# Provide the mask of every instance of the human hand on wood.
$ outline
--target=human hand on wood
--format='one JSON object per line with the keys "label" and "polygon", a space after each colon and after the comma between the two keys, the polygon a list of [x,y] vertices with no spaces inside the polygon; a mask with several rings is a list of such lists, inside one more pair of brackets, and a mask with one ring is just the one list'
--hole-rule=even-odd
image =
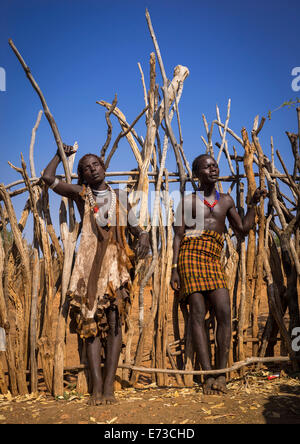
{"label": "human hand on wood", "polygon": [[255,206],[259,202],[261,197],[265,198],[267,195],[267,191],[268,190],[264,189],[257,188],[254,193],[250,202],[250,206]]}
{"label": "human hand on wood", "polygon": [[[69,157],[77,151],[77,148],[72,146],[73,145],[68,145],[64,143],[63,144],[64,151],[67,157]],[[57,150],[57,154],[60,156],[59,150]]]}

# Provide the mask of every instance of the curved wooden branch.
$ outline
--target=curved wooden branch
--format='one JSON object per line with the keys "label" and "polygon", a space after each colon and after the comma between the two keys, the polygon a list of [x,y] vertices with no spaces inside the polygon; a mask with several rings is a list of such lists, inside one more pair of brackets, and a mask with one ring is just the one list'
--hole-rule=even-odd
{"label": "curved wooden branch", "polygon": [[44,111],[53,133],[56,143],[58,147],[63,164],[66,176],[67,182],[71,184],[71,179],[66,156],[64,151],[63,146],[62,140],[57,126],[48,106],[43,94],[39,86],[31,73],[30,69],[24,60],[11,39],[9,39],[9,44],[21,64],[24,70],[27,77],[40,98]]}
{"label": "curved wooden branch", "polygon": [[[134,130],[133,130],[127,134],[126,137],[132,149],[134,155],[139,166],[143,163],[140,151],[134,139],[134,136],[137,140],[138,138],[139,144],[141,141],[136,134]],[[118,119],[121,127],[123,131],[126,131],[129,127],[130,125],[128,124],[124,115],[118,107],[115,107],[111,114],[115,115]],[[100,105],[106,107],[104,108],[109,109],[111,108],[111,104],[103,100],[99,101],[95,102]]]}
{"label": "curved wooden branch", "polygon": [[115,97],[113,101],[111,106],[105,114],[105,116],[108,128],[107,133],[107,138],[102,148],[100,153],[100,157],[105,158],[105,154],[109,146],[111,140],[112,132],[112,125],[110,120],[110,116],[111,114],[114,110],[117,104],[117,96],[115,93]]}
{"label": "curved wooden branch", "polygon": [[[150,16],[148,11],[146,8],[146,16],[147,22],[151,36],[153,41],[159,64],[163,80],[163,87],[162,87],[164,98],[164,102],[163,117],[164,117],[169,137],[173,147],[180,176],[181,184],[181,190],[183,193],[185,183],[186,175],[184,170],[183,165],[179,151],[178,145],[171,126],[169,118],[169,108],[171,104],[175,98],[176,91],[174,85],[171,84],[171,88],[169,87],[169,83],[166,75],[164,66],[160,52],[159,46],[153,29]],[[157,129],[162,121],[161,113],[157,116],[161,116],[161,120],[154,117],[156,124]],[[169,88],[171,93],[174,88],[175,93],[171,100],[169,96]],[[180,84],[176,86],[178,90]],[[161,108],[160,112],[163,110]]]}
{"label": "curved wooden branch", "polygon": [[[63,148],[63,143],[57,126],[53,116],[51,113],[44,96],[39,86],[31,73],[30,69],[27,65],[11,39],[9,39],[9,44],[22,66],[28,79],[40,98],[44,111],[46,117],[49,123],[55,139],[62,161],[65,173],[67,184],[72,182],[68,161]],[[73,202],[70,198],[68,201],[69,211],[70,212],[69,223],[70,231],[73,231],[75,224],[75,215]]]}
{"label": "curved wooden branch", "polygon": [[31,176],[34,177],[36,176],[36,172],[35,168],[34,159],[33,153],[36,135],[36,132],[40,123],[43,112],[41,109],[38,114],[36,122],[32,130],[32,134],[31,139],[29,153],[30,164],[30,168]]}
{"label": "curved wooden branch", "polygon": [[[112,148],[105,162],[105,168],[107,169],[109,166],[111,159],[115,152],[118,146],[118,144],[121,138],[127,136],[127,135],[133,128],[138,121],[143,115],[147,110],[150,107],[146,106],[142,111],[136,118],[130,126],[125,130],[120,132],[116,139]],[[102,156],[102,151],[105,155],[105,151],[102,150],[101,153]]]}
{"label": "curved wooden branch", "polygon": [[[292,360],[287,356],[279,356],[277,357],[254,357],[246,358],[245,360],[236,362],[232,366],[223,369],[205,370],[179,370],[171,369],[151,368],[140,366],[134,366],[130,364],[119,364],[117,368],[123,368],[145,373],[160,373],[189,375],[199,375],[222,374],[232,372],[237,370],[243,367],[257,363],[264,363],[264,364],[276,362],[288,362]],[[65,371],[75,370],[76,369],[80,370],[88,367],[83,364],[75,367],[66,367]],[[300,359],[300,358],[295,358],[296,360]]]}

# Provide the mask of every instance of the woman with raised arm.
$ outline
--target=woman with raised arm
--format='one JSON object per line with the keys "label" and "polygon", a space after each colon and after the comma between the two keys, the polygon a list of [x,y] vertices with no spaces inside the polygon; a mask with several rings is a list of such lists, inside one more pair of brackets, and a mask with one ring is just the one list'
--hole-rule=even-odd
{"label": "woman with raised arm", "polygon": [[[105,167],[101,158],[94,154],[87,154],[80,159],[78,165],[78,184],[69,184],[60,180],[55,176],[57,168],[61,160],[58,152],[44,170],[43,180],[50,188],[58,194],[74,200],[78,208],[82,222],[81,237],[70,282],[68,294],[71,298],[71,312],[75,317],[77,332],[87,345],[87,357],[92,379],[92,395],[90,401],[91,405],[115,403],[114,388],[114,381],[122,344],[122,335],[121,326],[124,321],[130,302],[129,292],[131,281],[130,272],[132,265],[134,254],[127,243],[126,232],[127,228],[137,240],[136,256],[143,259],[149,251],[149,233],[140,228],[127,202],[127,194],[119,190],[113,190],[105,181]],[[74,153],[73,147],[64,145],[65,155],[69,156]],[[104,370],[102,375],[101,364],[103,352],[105,352]]]}

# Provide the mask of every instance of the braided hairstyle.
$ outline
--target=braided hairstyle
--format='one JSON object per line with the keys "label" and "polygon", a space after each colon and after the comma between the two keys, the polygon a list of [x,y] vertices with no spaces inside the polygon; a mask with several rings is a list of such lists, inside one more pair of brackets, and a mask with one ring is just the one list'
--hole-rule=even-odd
{"label": "braided hairstyle", "polygon": [[81,185],[85,184],[83,170],[83,162],[86,158],[91,156],[97,159],[104,170],[105,172],[106,170],[105,165],[103,159],[95,154],[89,153],[85,155],[79,160],[77,170],[78,180],[77,184],[80,185]]}

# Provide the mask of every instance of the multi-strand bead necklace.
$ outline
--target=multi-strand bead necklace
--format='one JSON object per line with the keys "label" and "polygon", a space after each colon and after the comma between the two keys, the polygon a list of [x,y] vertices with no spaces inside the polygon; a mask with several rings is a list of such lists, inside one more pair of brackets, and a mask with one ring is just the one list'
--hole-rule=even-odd
{"label": "multi-strand bead necklace", "polygon": [[[114,190],[107,183],[107,189],[103,191],[94,190],[92,191],[90,187],[87,187],[87,195],[94,214],[95,218],[97,224],[102,227],[106,226],[111,227],[113,217],[115,213],[116,207],[116,194]],[[94,198],[93,193],[101,198],[103,198],[109,195],[111,200],[107,218],[104,217],[102,212],[96,202]]]}

